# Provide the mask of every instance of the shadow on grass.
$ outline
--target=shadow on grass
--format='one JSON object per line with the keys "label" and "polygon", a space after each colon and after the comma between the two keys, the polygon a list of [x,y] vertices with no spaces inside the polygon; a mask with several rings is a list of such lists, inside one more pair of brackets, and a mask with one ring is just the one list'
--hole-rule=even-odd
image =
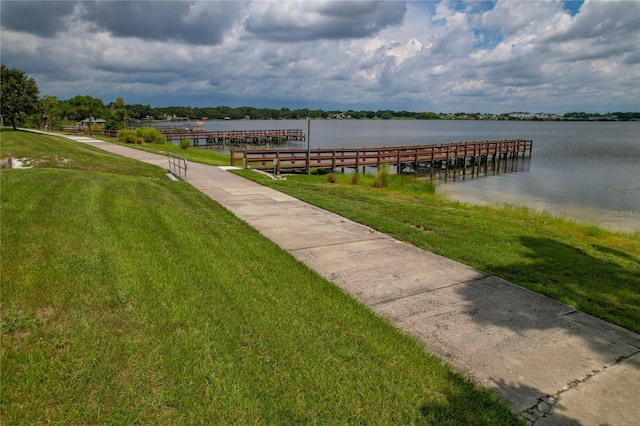
{"label": "shadow on grass", "polygon": [[[441,338],[445,345],[455,344],[460,357],[455,364],[477,371],[515,411],[531,412],[541,398],[558,394],[566,386],[638,351],[640,338],[637,334],[584,313],[569,306],[492,276],[459,285],[454,290],[465,299],[463,306],[458,308],[457,324],[435,324],[434,329],[441,327],[456,327],[457,335],[443,334]],[[576,300],[575,305],[579,307],[581,298],[588,298],[591,305],[605,303],[613,297],[622,297],[638,288],[638,277],[634,276],[632,268],[626,268],[620,264],[591,256],[583,250],[546,238],[521,237],[521,243],[531,250],[530,261],[491,269],[498,275],[521,274],[535,282],[540,293],[547,286],[547,294],[553,295],[554,287],[567,285],[570,291],[558,292]],[[631,324],[639,325],[637,313],[620,312],[620,317]],[[619,283],[620,289],[597,290],[604,283]],[[554,414],[556,424],[575,424],[571,417],[559,418]],[[552,282],[544,282],[543,276],[552,276]],[[614,250],[611,254],[628,256]],[[610,314],[615,311],[608,307],[606,311]]]}
{"label": "shadow on grass", "polygon": [[600,245],[595,245],[595,244],[591,246],[597,250],[603,253],[609,254],[630,260],[638,261],[639,260],[627,253],[614,249]]}
{"label": "shadow on grass", "polygon": [[634,331],[640,331],[640,276],[634,266],[625,266],[624,263],[640,265],[640,260],[627,253],[599,245],[592,245],[594,249],[602,254],[600,258],[590,255],[583,250],[548,238],[537,238],[522,235],[520,239],[522,245],[531,251],[527,257],[532,261],[491,268],[494,274],[507,277],[517,275],[521,281],[527,281],[533,290],[570,305],[575,308]]}

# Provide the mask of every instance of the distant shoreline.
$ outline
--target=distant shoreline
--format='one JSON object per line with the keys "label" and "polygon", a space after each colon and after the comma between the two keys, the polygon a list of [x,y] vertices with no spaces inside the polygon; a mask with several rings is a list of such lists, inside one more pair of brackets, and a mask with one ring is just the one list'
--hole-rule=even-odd
{"label": "distant shoreline", "polygon": [[273,120],[328,120],[349,121],[354,120],[358,121],[403,120],[411,121],[416,120],[446,120],[469,121],[543,121],[566,122],[640,122],[640,113],[625,113],[634,115],[631,118],[606,115],[602,116],[596,115],[585,117],[549,116],[547,117],[535,115],[529,117],[523,117],[511,116],[503,114],[499,115],[458,115],[442,114],[436,117],[425,118],[417,117],[352,117],[326,116],[304,117],[285,117],[271,118],[251,117],[252,116],[232,118],[230,117],[218,118],[199,118],[179,117],[163,119],[132,119],[132,123],[141,124],[180,123],[202,121],[250,121]]}

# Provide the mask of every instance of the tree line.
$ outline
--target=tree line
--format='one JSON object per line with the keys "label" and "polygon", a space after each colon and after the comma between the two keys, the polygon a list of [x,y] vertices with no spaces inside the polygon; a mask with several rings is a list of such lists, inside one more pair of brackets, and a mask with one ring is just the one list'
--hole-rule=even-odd
{"label": "tree line", "polygon": [[285,108],[275,109],[267,108],[218,106],[214,107],[193,107],[187,106],[153,107],[148,104],[137,104],[127,105],[121,96],[106,105],[101,99],[85,95],[79,95],[66,100],[60,100],[55,96],[45,95],[40,99],[37,83],[22,71],[8,68],[2,63],[0,80],[1,88],[1,117],[12,126],[60,128],[66,126],[74,126],[78,123],[89,118],[105,120],[104,128],[114,130],[128,127],[131,123],[158,120],[252,119],[256,120],[305,119],[449,119],[539,120],[544,119],[567,120],[640,120],[640,112],[616,112],[604,114],[593,114],[581,112],[570,112],[562,116],[542,114],[512,113],[499,115],[491,114],[472,113],[438,114],[440,113],[382,110],[351,110],[293,109]]}

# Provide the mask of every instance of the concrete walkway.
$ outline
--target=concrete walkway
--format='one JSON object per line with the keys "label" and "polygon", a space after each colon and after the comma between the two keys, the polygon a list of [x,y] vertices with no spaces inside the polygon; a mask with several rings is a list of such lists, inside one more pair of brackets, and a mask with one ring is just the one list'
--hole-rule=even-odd
{"label": "concrete walkway", "polygon": [[[325,278],[339,286],[401,329],[423,342],[426,349],[473,377],[481,385],[492,388],[515,411],[537,425],[581,424],[586,425],[640,425],[640,335],[603,321],[548,298],[472,268],[401,242],[354,222],[237,176],[217,167],[189,163],[186,181],[222,205]],[[84,137],[68,137],[120,155],[167,168],[165,157]]]}

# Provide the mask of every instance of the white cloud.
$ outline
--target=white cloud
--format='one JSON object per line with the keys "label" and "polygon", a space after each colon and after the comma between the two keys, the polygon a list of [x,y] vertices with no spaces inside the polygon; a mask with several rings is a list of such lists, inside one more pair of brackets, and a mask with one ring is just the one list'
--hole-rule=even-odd
{"label": "white cloud", "polygon": [[400,24],[404,16],[406,8],[405,2],[400,1],[386,2],[362,1],[302,1],[270,2],[258,3],[259,7],[254,7],[244,21],[244,25],[247,31],[252,37],[280,42],[294,42],[327,39],[360,38],[374,35],[382,29]]}
{"label": "white cloud", "polygon": [[[238,104],[284,106],[288,103],[328,108],[404,109],[442,111],[481,110],[491,112],[522,110],[561,112],[581,104],[581,109],[599,111],[638,109],[640,66],[640,3],[624,1],[586,1],[573,17],[558,1],[439,2],[299,1],[265,2],[104,2],[64,3],[65,14],[47,4],[27,1],[13,2],[3,1],[1,33],[3,64],[21,69],[37,80],[42,92],[63,98],[83,94],[107,95],[106,102],[119,96],[132,103],[164,98],[190,105],[192,99],[216,106],[220,99]],[[102,13],[117,10],[129,14],[125,17],[102,19]],[[152,15],[154,23],[143,21]]]}

